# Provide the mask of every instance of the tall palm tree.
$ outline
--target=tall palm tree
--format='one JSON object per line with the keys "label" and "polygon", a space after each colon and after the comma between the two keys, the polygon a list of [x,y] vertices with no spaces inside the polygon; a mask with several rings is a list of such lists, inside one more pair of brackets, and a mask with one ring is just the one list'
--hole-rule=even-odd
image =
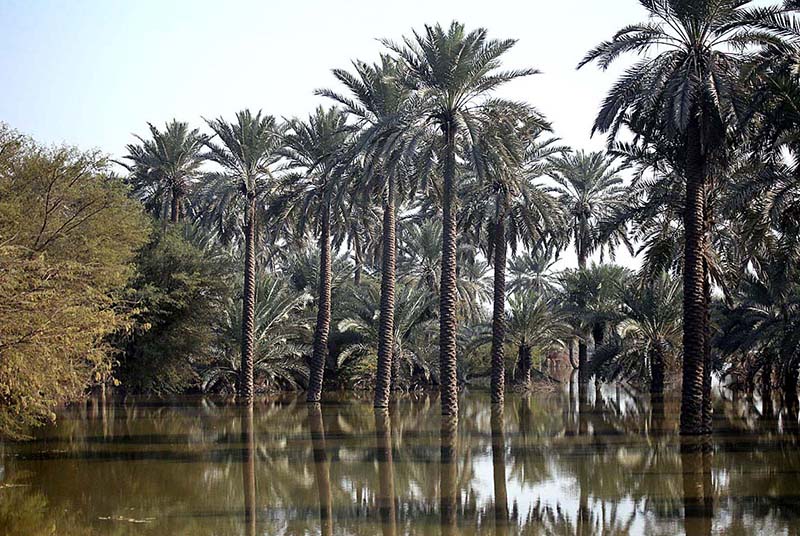
{"label": "tall palm tree", "polygon": [[146,207],[159,217],[165,212],[164,207],[169,206],[170,222],[175,224],[181,219],[184,202],[201,174],[200,167],[204,159],[202,152],[205,137],[196,129],[190,129],[187,123],[173,120],[165,125],[164,132],[148,122],[151,138],[147,139],[136,136],[140,143],[127,145],[128,154],[124,158],[131,163],[122,163],[130,173],[129,180],[132,186],[134,194],[142,200]]}
{"label": "tall palm tree", "polygon": [[215,136],[204,142],[208,148],[208,159],[221,166],[221,171],[207,175],[207,182],[204,193],[207,204],[203,217],[215,225],[223,239],[239,238],[239,233],[243,233],[245,245],[241,357],[242,361],[239,391],[245,401],[252,401],[254,390],[254,330],[256,294],[255,276],[256,272],[255,242],[259,216],[277,185],[271,170],[278,157],[278,152],[282,145],[282,128],[271,115],[262,115],[261,110],[254,115],[249,109],[237,112],[235,122],[230,123],[221,118],[206,121]]}
{"label": "tall palm tree", "polygon": [[557,184],[557,189],[561,203],[569,219],[568,228],[573,240],[580,270],[586,268],[589,256],[598,249],[603,253],[606,248],[612,256],[616,247],[622,243],[630,247],[625,233],[621,231],[608,235],[603,242],[598,241],[596,232],[598,224],[624,202],[626,191],[614,160],[602,152],[587,153],[583,151],[566,154],[553,159],[549,168],[549,174]]}
{"label": "tall palm tree", "polygon": [[457,291],[456,252],[456,189],[459,178],[456,161],[459,146],[466,143],[465,135],[478,121],[476,111],[483,107],[498,104],[498,99],[487,100],[486,95],[509,81],[536,73],[533,69],[499,71],[502,55],[515,45],[515,40],[489,40],[485,29],[481,28],[467,33],[463,24],[453,21],[447,30],[440,25],[426,26],[423,33],[413,32],[413,36],[404,40],[403,45],[384,40],[384,44],[396,54],[405,67],[416,90],[422,95],[419,116],[435,129],[438,146],[438,159],[441,169],[442,237],[440,308],[440,339],[441,401],[443,414],[456,415],[458,411],[456,362],[457,358],[456,321]]}
{"label": "tall palm tree", "polygon": [[299,171],[286,176],[286,191],[273,205],[273,210],[282,218],[296,220],[301,236],[309,225],[313,225],[319,246],[319,274],[317,304],[317,317],[314,335],[307,400],[313,403],[320,402],[325,366],[328,356],[328,341],[330,332],[332,279],[331,258],[332,224],[338,224],[342,199],[347,193],[342,166],[348,152],[348,143],[354,128],[347,124],[347,117],[341,109],[334,107],[327,109],[320,107],[305,120],[290,119],[282,153],[288,161],[288,167]]}
{"label": "tall palm tree", "polygon": [[487,256],[494,264],[491,364],[491,399],[494,404],[503,404],[505,377],[504,356],[506,322],[506,254],[509,246],[514,253],[519,242],[532,249],[549,249],[548,244],[560,228],[558,205],[548,190],[534,182],[546,168],[546,158],[562,150],[554,145],[555,139],[539,139],[550,127],[541,116],[532,113],[520,118],[514,112],[507,114],[500,110],[492,110],[484,123],[486,127],[473,139],[471,155],[478,178],[464,196],[467,229],[475,226],[480,239],[485,227]]}
{"label": "tall palm tree", "polygon": [[361,130],[358,141],[367,162],[364,180],[367,191],[376,191],[381,196],[383,208],[382,238],[380,322],[378,345],[378,361],[374,399],[374,407],[388,407],[391,387],[392,353],[394,346],[394,312],[397,250],[396,231],[397,182],[403,178],[399,173],[402,168],[402,159],[410,140],[409,123],[409,108],[410,90],[401,80],[403,73],[400,65],[391,57],[382,54],[381,63],[371,65],[360,61],[353,61],[355,75],[340,69],[334,69],[333,74],[349,91],[350,97],[328,90],[320,90],[316,93],[332,98],[343,106],[346,112],[355,118]]}
{"label": "tall palm tree", "polygon": [[706,193],[710,180],[709,169],[727,147],[726,139],[730,128],[737,125],[737,95],[741,94],[742,80],[739,67],[747,60],[750,51],[776,46],[791,49],[797,41],[797,26],[789,5],[752,8],[749,0],[639,0],[651,15],[647,22],[627,26],[586,54],[578,68],[596,60],[603,70],[625,53],[632,52],[644,57],[625,72],[608,94],[595,121],[593,131],[607,132],[612,140],[625,122],[633,123],[644,139],[661,138],[672,140],[682,148],[683,161],[681,171],[686,180],[684,219],[683,391],[681,413],[681,434],[699,434],[707,432],[704,421],[705,333],[707,311],[704,257],[706,226]]}

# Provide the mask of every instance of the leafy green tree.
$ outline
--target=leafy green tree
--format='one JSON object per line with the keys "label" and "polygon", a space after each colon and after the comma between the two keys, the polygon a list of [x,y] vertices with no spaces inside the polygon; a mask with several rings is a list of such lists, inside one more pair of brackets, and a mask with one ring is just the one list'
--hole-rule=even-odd
{"label": "leafy green tree", "polygon": [[[412,37],[404,39],[403,46],[384,39],[384,44],[396,54],[407,70],[416,90],[421,94],[418,116],[434,127],[437,134],[438,159],[442,175],[441,193],[443,238],[442,243],[440,304],[440,356],[442,413],[456,416],[458,412],[456,367],[457,355],[456,331],[457,288],[456,191],[460,179],[456,163],[459,147],[467,143],[465,136],[475,126],[480,108],[499,104],[497,99],[486,99],[487,95],[509,81],[535,73],[534,69],[499,71],[501,56],[515,44],[515,40],[489,40],[485,28],[466,33],[462,24],[453,21],[447,30],[439,25],[426,27],[423,33],[414,32]],[[504,102],[504,106],[513,107],[514,103]]]}
{"label": "leafy green tree", "polygon": [[223,170],[207,175],[203,193],[205,202],[203,219],[215,226],[223,240],[240,239],[243,233],[245,247],[241,355],[242,363],[239,393],[245,401],[252,401],[253,395],[256,252],[256,231],[259,221],[263,221],[265,208],[278,185],[272,173],[272,168],[278,158],[283,143],[282,126],[278,124],[273,116],[243,110],[237,113],[235,123],[230,123],[222,118],[206,121],[215,136],[205,142],[209,150],[208,159],[218,164]]}
{"label": "leafy green tree", "polygon": [[[610,39],[588,52],[578,67],[596,61],[603,70],[621,56],[629,52],[641,55],[642,59],[629,68],[609,92],[596,119],[593,131],[608,132],[611,140],[616,137],[620,127],[627,121],[646,139],[668,139],[682,149],[683,159],[680,171],[687,181],[683,220],[684,235],[683,382],[681,429],[682,434],[698,434],[708,432],[706,413],[710,412],[710,401],[705,403],[704,388],[706,372],[705,331],[707,311],[704,257],[706,226],[706,196],[712,163],[726,150],[729,130],[738,125],[737,98],[743,89],[740,69],[751,52],[767,47],[792,48],[798,37],[797,27],[789,5],[752,8],[750,1],[730,0],[702,0],[690,2],[682,0],[641,0],[651,17],[647,22],[627,26]],[[656,45],[659,52],[648,55]]]}
{"label": "leafy green tree", "polygon": [[124,157],[130,163],[123,163],[130,173],[128,180],[131,184],[134,195],[142,201],[151,213],[160,218],[164,215],[168,206],[170,222],[175,223],[179,221],[183,213],[184,205],[202,174],[201,165],[204,159],[203,152],[205,137],[196,129],[190,129],[187,123],[174,120],[166,124],[163,132],[149,122],[150,140],[137,136],[140,144],[129,144],[127,148],[128,154]]}
{"label": "leafy green tree", "polygon": [[30,427],[54,419],[53,409],[59,405],[78,399],[88,387],[110,381],[113,351],[109,337],[132,327],[131,311],[122,298],[125,285],[132,274],[131,263],[136,251],[147,239],[148,230],[147,219],[136,202],[128,198],[123,183],[110,174],[107,161],[99,154],[66,147],[46,148],[0,124],[0,434],[16,437],[24,436]]}

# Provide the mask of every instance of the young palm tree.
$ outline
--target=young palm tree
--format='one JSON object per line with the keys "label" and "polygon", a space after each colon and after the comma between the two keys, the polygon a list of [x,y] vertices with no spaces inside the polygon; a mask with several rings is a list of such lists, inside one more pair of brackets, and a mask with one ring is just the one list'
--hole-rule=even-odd
{"label": "young palm tree", "polygon": [[612,158],[607,157],[603,152],[586,153],[582,150],[552,159],[549,171],[550,176],[556,181],[558,194],[564,210],[569,218],[569,231],[574,243],[580,269],[585,269],[590,255],[598,249],[602,252],[607,248],[612,257],[616,247],[623,243],[630,249],[626,234],[621,230],[607,236],[604,242],[598,242],[596,235],[597,225],[626,200],[626,190],[622,185],[622,180]]}
{"label": "young palm tree", "polygon": [[165,125],[165,130],[161,131],[153,125],[148,123],[151,139],[146,139],[136,136],[141,143],[127,145],[128,154],[124,157],[131,164],[123,163],[131,174],[129,178],[134,192],[154,214],[159,217],[165,212],[164,207],[169,206],[170,222],[175,223],[181,219],[184,202],[201,174],[200,167],[204,159],[202,152],[205,137],[196,129],[189,129],[187,123],[173,120]]}
{"label": "young palm tree", "polygon": [[515,44],[515,40],[489,40],[485,28],[466,33],[462,24],[453,21],[447,30],[439,25],[426,27],[422,34],[416,32],[401,45],[384,40],[384,44],[398,56],[418,92],[422,95],[419,116],[436,130],[439,147],[438,158],[442,175],[441,195],[443,228],[440,301],[440,337],[441,401],[443,414],[454,415],[458,414],[456,359],[457,304],[456,241],[456,190],[458,179],[456,160],[459,145],[466,144],[465,135],[478,121],[476,111],[488,104],[496,104],[498,100],[487,101],[486,95],[511,80],[536,73],[533,69],[498,71],[502,55]]}
{"label": "young palm tree", "polygon": [[282,127],[277,124],[274,116],[258,114],[253,115],[248,109],[237,113],[235,122],[231,123],[222,118],[205,121],[216,136],[205,142],[209,150],[208,159],[218,164],[222,171],[208,175],[204,193],[207,205],[202,217],[215,226],[223,240],[239,239],[240,233],[244,234],[244,274],[241,357],[242,361],[239,391],[245,401],[253,401],[254,349],[254,330],[256,295],[256,257],[255,253],[256,229],[260,220],[259,216],[277,185],[271,171],[271,166],[275,164],[282,144]]}
{"label": "young palm tree", "polygon": [[797,26],[788,6],[749,8],[749,0],[641,0],[651,17],[647,22],[626,26],[612,38],[591,50],[579,64],[579,68],[596,60],[603,70],[628,51],[645,57],[630,67],[609,92],[594,124],[593,131],[608,132],[612,140],[624,122],[633,123],[644,138],[661,138],[672,140],[683,149],[684,160],[680,169],[686,180],[684,219],[683,391],[681,414],[681,434],[698,434],[708,432],[704,423],[705,318],[707,312],[704,257],[706,226],[705,208],[710,166],[726,147],[726,134],[737,122],[737,95],[741,93],[742,85],[739,68],[748,58],[747,52],[761,47],[782,46],[790,49],[797,40]]}
{"label": "young palm tree", "polygon": [[401,81],[402,72],[397,62],[384,54],[379,64],[370,65],[360,61],[353,62],[355,75],[343,70],[335,69],[332,74],[349,90],[351,96],[344,96],[329,90],[321,90],[316,93],[332,98],[344,106],[346,112],[355,118],[361,130],[358,142],[367,163],[364,180],[366,188],[381,195],[383,208],[381,270],[381,291],[380,324],[378,343],[378,361],[374,400],[375,407],[388,407],[391,387],[392,353],[394,346],[394,312],[397,250],[396,233],[397,182],[404,177],[397,174],[402,168],[403,155],[410,139],[408,125],[410,91]]}
{"label": "young palm tree", "polygon": [[522,123],[512,114],[506,115],[501,111],[485,121],[486,128],[473,139],[472,165],[477,171],[477,177],[464,196],[467,229],[475,226],[480,239],[485,227],[487,256],[494,264],[492,339],[491,356],[491,399],[494,404],[503,404],[505,376],[504,357],[506,322],[506,254],[509,246],[514,253],[519,242],[530,248],[549,250],[548,244],[559,228],[559,210],[556,200],[547,189],[533,182],[544,171],[546,158],[562,150],[554,145],[555,139],[539,139],[550,128],[541,117],[532,114],[522,118]]}
{"label": "young palm tree", "polygon": [[297,222],[299,229],[298,233],[302,235],[308,225],[313,225],[319,246],[319,274],[317,302],[318,311],[314,335],[307,400],[313,403],[320,401],[325,367],[328,355],[328,344],[331,320],[331,294],[332,290],[331,251],[332,224],[338,223],[332,210],[341,206],[341,200],[346,194],[342,164],[348,151],[348,141],[354,129],[346,123],[347,116],[339,108],[333,107],[326,110],[320,107],[304,121],[295,118],[289,122],[289,131],[285,137],[285,147],[281,153],[288,159],[288,166],[301,171],[286,177],[287,190],[273,206],[282,219],[291,219]]}

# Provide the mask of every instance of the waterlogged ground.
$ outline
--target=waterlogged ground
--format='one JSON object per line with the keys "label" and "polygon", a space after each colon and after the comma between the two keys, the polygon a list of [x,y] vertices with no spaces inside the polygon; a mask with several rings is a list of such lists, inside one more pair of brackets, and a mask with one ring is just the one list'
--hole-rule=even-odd
{"label": "waterlogged ground", "polygon": [[800,530],[800,449],[797,422],[755,400],[717,398],[715,405],[715,434],[705,450],[699,445],[686,445],[683,453],[676,433],[678,405],[674,399],[654,406],[649,397],[614,386],[590,387],[581,393],[576,387],[525,398],[509,395],[503,412],[492,412],[485,393],[468,393],[462,398],[459,423],[442,421],[435,397],[405,397],[387,414],[374,412],[367,401],[354,401],[352,397],[328,400],[319,410],[291,397],[259,401],[252,412],[209,399],[189,398],[166,402],[138,399],[100,403],[96,401],[62,412],[56,425],[41,431],[33,443],[0,445],[0,534],[28,535],[117,534],[197,535],[226,534],[656,534],[797,534]]}

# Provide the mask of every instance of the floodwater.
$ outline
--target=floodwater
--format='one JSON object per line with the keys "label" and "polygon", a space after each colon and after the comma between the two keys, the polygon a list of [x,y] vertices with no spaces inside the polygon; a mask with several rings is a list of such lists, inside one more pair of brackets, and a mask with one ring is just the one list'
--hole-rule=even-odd
{"label": "floodwater", "polygon": [[0,445],[0,534],[28,535],[121,534],[194,535],[261,534],[289,535],[514,534],[798,534],[800,530],[800,456],[797,420],[758,400],[719,395],[715,401],[714,434],[706,444],[684,443],[677,436],[678,401],[668,397],[663,405],[621,386],[607,385],[522,396],[509,393],[502,412],[492,410],[486,393],[465,393],[458,423],[441,419],[436,396],[405,396],[388,412],[374,412],[368,400],[349,395],[326,400],[322,406],[307,406],[301,398],[286,396],[257,401],[252,411],[209,398],[182,398],[166,402],[144,399],[95,401],[63,411],[56,424],[40,431],[33,442]]}

